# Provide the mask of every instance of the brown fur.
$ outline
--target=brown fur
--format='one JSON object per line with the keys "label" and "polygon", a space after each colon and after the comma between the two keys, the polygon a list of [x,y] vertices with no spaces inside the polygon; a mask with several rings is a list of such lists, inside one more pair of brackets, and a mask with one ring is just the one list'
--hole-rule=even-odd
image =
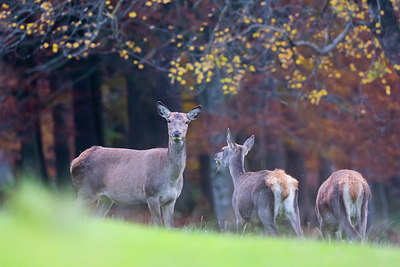
{"label": "brown fur", "polygon": [[328,203],[332,196],[335,192],[334,189],[338,187],[343,195],[345,185],[349,185],[349,191],[353,202],[355,202],[359,196],[360,190],[360,185],[365,190],[370,191],[368,184],[361,174],[355,171],[349,170],[340,170],[335,172],[325,181],[321,187],[322,188],[330,186],[330,189],[325,189],[326,193],[327,194],[323,194],[324,199],[323,200],[324,203]]}
{"label": "brown fur", "polygon": [[153,222],[158,225],[162,225],[162,215],[164,219],[164,224],[168,227],[173,227],[173,214],[175,202],[181,192],[183,184],[183,174],[186,164],[186,143],[185,139],[189,122],[199,117],[201,106],[195,108],[187,113],[171,112],[166,106],[159,102],[157,106],[158,113],[168,122],[168,133],[169,137],[168,148],[157,148],[145,150],[138,150],[118,148],[92,147],[82,152],[79,157],[72,161],[70,169],[72,180],[78,191],[77,205],[90,205],[97,200],[96,214],[101,217],[105,216],[113,203],[125,206],[130,206],[144,204],[148,205]]}
{"label": "brown fur", "polygon": [[[215,154],[215,160],[222,166],[228,167],[233,181],[234,187],[232,202],[236,218],[236,228],[239,233],[244,221],[252,223],[262,223],[266,231],[273,235],[280,234],[276,227],[276,216],[283,213],[289,220],[293,228],[298,236],[303,236],[300,221],[298,206],[298,198],[297,181],[286,174],[283,170],[275,169],[274,171],[264,170],[256,172],[246,172],[244,168],[244,158],[247,154],[254,144],[254,135],[247,139],[243,145],[236,144],[231,137],[229,129],[227,131],[227,140],[228,146],[224,147],[221,152]],[[281,190],[281,197],[276,197],[276,192],[278,186]]]}
{"label": "brown fur", "polygon": [[[349,238],[353,240],[362,240],[365,238],[367,214],[368,214],[368,202],[371,197],[371,192],[367,182],[360,173],[350,170],[338,170],[331,175],[321,186],[319,189],[316,201],[316,211],[318,220],[321,228],[324,232],[340,230],[344,230]],[[357,212],[361,216],[356,218],[357,222],[356,227],[352,225],[350,216],[347,212],[346,207],[354,206],[359,198],[361,201],[361,206],[357,208]],[[352,203],[346,203],[346,187],[348,187],[350,198]]]}
{"label": "brown fur", "polygon": [[293,185],[297,190],[298,186],[298,181],[295,179],[286,174],[284,170],[280,169],[276,169],[272,171],[271,171],[267,177],[265,181],[266,181],[266,185],[271,188],[274,193],[275,191],[276,185],[280,185],[279,186],[281,190],[281,195],[282,201],[286,199],[289,195],[290,191],[290,186]]}
{"label": "brown fur", "polygon": [[364,178],[359,173],[342,172],[338,173],[338,179],[340,179],[340,187],[343,193],[346,183],[349,187],[349,191],[352,201],[354,202],[358,199],[360,192],[360,186],[365,189],[366,185]]}
{"label": "brown fur", "polygon": [[83,184],[84,176],[84,172],[88,164],[88,159],[92,153],[98,149],[100,147],[96,146],[93,146],[80,154],[79,157],[75,158],[71,163],[70,167],[70,171],[73,184],[78,188],[80,188]]}

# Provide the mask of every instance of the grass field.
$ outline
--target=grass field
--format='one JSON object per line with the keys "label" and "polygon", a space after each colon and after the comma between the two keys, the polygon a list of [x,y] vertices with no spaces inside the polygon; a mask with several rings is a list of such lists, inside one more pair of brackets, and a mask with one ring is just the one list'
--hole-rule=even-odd
{"label": "grass field", "polygon": [[70,199],[63,194],[53,195],[35,185],[25,184],[18,192],[11,197],[0,214],[0,266],[247,266],[397,266],[400,261],[400,249],[391,247],[375,247],[368,245],[341,243],[330,244],[318,241],[247,236],[241,238],[235,235],[210,232],[157,229],[110,219],[104,221],[88,218],[77,213],[70,204]]}

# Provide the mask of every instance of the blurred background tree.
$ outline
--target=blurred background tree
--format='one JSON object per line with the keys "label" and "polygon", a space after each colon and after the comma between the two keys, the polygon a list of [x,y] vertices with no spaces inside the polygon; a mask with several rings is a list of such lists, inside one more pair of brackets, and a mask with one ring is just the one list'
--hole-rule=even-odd
{"label": "blurred background tree", "polygon": [[76,0],[58,1],[33,0],[29,1],[3,1],[0,10],[0,113],[1,170],[16,177],[24,173],[34,174],[47,183],[70,186],[69,161],[91,145],[101,145],[142,149],[166,145],[167,139],[165,123],[155,112],[156,100],[162,100],[173,110],[187,111],[199,103],[204,106],[204,114],[191,125],[188,136],[188,162],[185,174],[185,186],[177,208],[183,223],[200,221],[203,215],[210,220],[214,210],[221,229],[230,228],[232,183],[227,170],[217,172],[212,155],[225,145],[225,131],[229,126],[239,142],[252,134],[256,134],[256,145],[248,157],[248,170],[283,168],[300,181],[300,208],[303,225],[315,224],[314,201],[319,186],[335,169],[348,168],[360,171],[369,180],[374,196],[371,217],[376,221],[400,221],[399,203],[392,200],[400,196],[399,87],[400,59],[399,1],[383,0],[273,1],[196,0],[106,1],[100,0],[80,1]]}

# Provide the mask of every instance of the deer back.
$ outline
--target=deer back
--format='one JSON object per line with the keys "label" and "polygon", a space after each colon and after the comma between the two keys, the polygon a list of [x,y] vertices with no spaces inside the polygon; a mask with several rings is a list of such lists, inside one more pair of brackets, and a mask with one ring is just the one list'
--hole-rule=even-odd
{"label": "deer back", "polygon": [[118,203],[133,204],[137,202],[145,202],[146,191],[152,191],[161,190],[163,185],[163,180],[168,173],[167,166],[167,148],[159,148],[147,150],[136,150],[117,148],[107,148],[95,146],[86,150],[77,158],[71,164],[71,172],[74,184],[79,188],[83,186],[90,187],[93,192],[97,194],[103,193]]}
{"label": "deer back", "polygon": [[367,198],[371,195],[369,186],[366,181],[361,174],[355,171],[349,170],[340,170],[333,173],[321,186],[318,192],[317,199],[317,203],[320,205],[328,205],[331,200],[335,198],[340,196],[344,196],[348,201],[355,202],[360,198],[360,194],[365,194]]}
{"label": "deer back", "polygon": [[[297,180],[286,174],[283,170],[276,169],[273,171],[265,170],[257,172],[247,172],[240,177],[240,182],[234,192],[234,196],[237,202],[238,208],[242,212],[246,209],[248,209],[258,202],[258,197],[267,198],[268,203],[274,203],[274,212],[276,213],[285,208],[282,204],[286,199],[290,198],[291,203],[295,200],[295,195],[298,185]],[[294,204],[290,203],[290,208]]]}

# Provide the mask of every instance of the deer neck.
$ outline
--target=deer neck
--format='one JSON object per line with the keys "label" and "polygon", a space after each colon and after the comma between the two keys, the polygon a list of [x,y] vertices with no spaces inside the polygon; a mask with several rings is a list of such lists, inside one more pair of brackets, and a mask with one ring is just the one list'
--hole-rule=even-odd
{"label": "deer neck", "polygon": [[170,138],[169,140],[167,158],[168,159],[167,170],[168,175],[171,179],[172,180],[176,180],[181,177],[185,168],[186,164],[186,144],[185,140],[180,140],[182,141],[177,142]]}
{"label": "deer neck", "polygon": [[240,180],[240,176],[244,174],[245,173],[244,164],[244,158],[242,148],[240,148],[240,152],[233,156],[229,162],[229,169],[231,176],[233,180],[234,186],[235,187],[239,184]]}

